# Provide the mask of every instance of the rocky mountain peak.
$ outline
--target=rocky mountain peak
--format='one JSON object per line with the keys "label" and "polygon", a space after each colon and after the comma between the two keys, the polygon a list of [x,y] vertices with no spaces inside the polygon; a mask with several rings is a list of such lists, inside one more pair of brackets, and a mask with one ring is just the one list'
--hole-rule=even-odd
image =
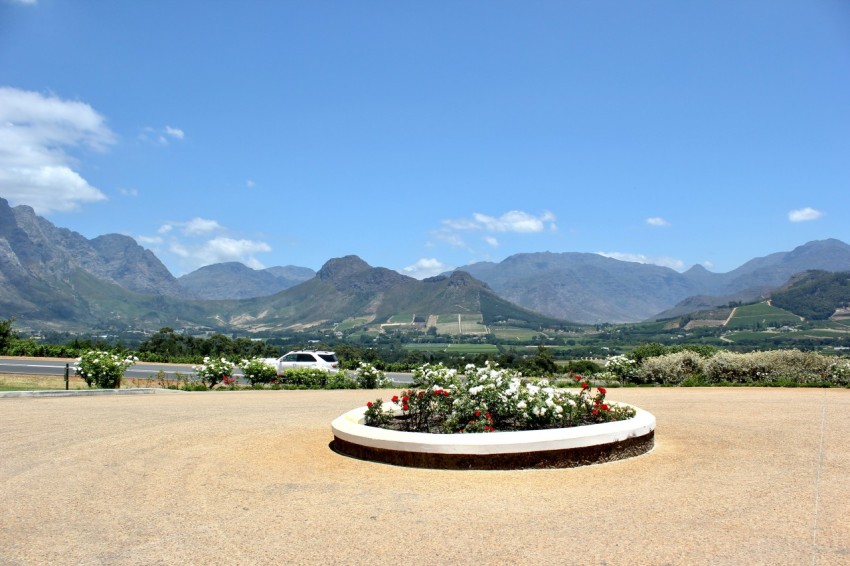
{"label": "rocky mountain peak", "polygon": [[349,255],[339,258],[335,258],[328,261],[324,264],[317,274],[318,279],[325,281],[338,281],[352,276],[358,273],[372,269],[371,266],[356,255]]}

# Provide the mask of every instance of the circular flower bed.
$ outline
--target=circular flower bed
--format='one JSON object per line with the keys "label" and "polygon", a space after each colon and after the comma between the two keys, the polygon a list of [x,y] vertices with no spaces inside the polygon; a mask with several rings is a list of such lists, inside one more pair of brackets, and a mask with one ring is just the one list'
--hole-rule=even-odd
{"label": "circular flower bed", "polygon": [[386,403],[379,399],[343,415],[333,422],[334,440],[331,447],[338,452],[360,458],[407,466],[458,469],[504,469],[546,467],[570,467],[619,459],[643,453],[653,448],[655,420],[651,414],[626,404],[605,402],[606,390],[599,386],[594,394],[588,382],[576,375],[581,390],[577,393],[553,387],[546,380],[530,381],[515,373],[488,365],[479,369],[469,365],[462,374],[441,366],[424,366],[414,373],[414,389],[405,390]]}

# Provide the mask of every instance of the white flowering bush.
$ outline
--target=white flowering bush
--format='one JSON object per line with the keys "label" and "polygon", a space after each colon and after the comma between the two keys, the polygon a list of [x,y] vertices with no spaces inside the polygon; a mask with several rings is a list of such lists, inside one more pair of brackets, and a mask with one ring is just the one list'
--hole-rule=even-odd
{"label": "white flowering bush", "polygon": [[614,374],[621,380],[627,380],[635,375],[638,369],[638,365],[636,361],[624,355],[615,355],[607,357],[605,364],[605,370]]}
{"label": "white flowering bush", "polygon": [[690,377],[702,375],[703,371],[703,358],[698,354],[689,350],[683,350],[678,352],[647,358],[643,362],[636,373],[637,381],[644,383],[656,383],[678,385]]}
{"label": "white flowering bush", "polygon": [[356,380],[359,387],[363,389],[377,389],[391,387],[393,384],[391,379],[387,378],[384,372],[365,362],[360,362],[356,372]]}
{"label": "white flowering bush", "polygon": [[[703,370],[708,382],[713,383],[727,382],[732,383],[756,383],[806,385],[827,383],[833,380],[834,358],[829,358],[814,352],[804,352],[797,350],[774,350],[770,351],[743,353],[719,352],[704,362]],[[843,385],[847,383],[832,382],[836,385]]]}
{"label": "white flowering bush", "polygon": [[850,360],[845,358],[831,364],[829,370],[830,378],[833,384],[846,387],[850,385]]}
{"label": "white flowering bush", "polygon": [[251,385],[271,383],[277,379],[277,372],[276,368],[266,362],[261,358],[256,357],[251,359],[244,359],[240,362],[239,366],[242,370],[246,380],[248,380]]}
{"label": "white flowering bush", "polygon": [[120,388],[122,378],[126,370],[139,360],[135,357],[122,357],[108,352],[96,350],[88,350],[75,360],[75,374],[84,379],[89,387],[95,385],[100,388]]}
{"label": "white flowering bush", "polygon": [[230,382],[235,364],[225,358],[215,358],[205,357],[201,366],[193,366],[193,370],[201,381],[207,384],[210,389],[220,382]]}
{"label": "white flowering bush", "polygon": [[461,374],[440,366],[424,366],[414,373],[420,388],[403,391],[385,404],[380,400],[367,403],[366,425],[418,432],[443,433],[461,433],[560,428],[622,420],[635,416],[634,409],[605,402],[606,388],[598,387],[594,395],[588,381],[580,376],[575,377],[581,387],[579,394],[550,386],[549,380],[531,380],[512,370],[500,369],[496,364],[489,362],[481,368],[469,364]]}

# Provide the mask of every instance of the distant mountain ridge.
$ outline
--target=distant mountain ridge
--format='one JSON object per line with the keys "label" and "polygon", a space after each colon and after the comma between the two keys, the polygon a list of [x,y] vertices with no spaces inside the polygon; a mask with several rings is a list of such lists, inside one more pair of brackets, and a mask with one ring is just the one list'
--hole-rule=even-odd
{"label": "distant mountain ridge", "polygon": [[60,328],[120,325],[166,326],[253,330],[295,328],[351,318],[382,322],[396,315],[480,314],[484,320],[499,323],[510,319],[529,324],[554,325],[564,323],[636,322],[728,303],[759,298],[786,283],[795,274],[809,270],[850,271],[850,246],[836,239],[809,242],[792,250],[754,259],[727,273],[715,274],[698,265],[682,273],[660,266],[626,262],[589,253],[527,253],[513,255],[498,263],[484,262],[468,265],[452,273],[420,281],[383,267],[372,267],[355,255],[328,260],[318,272],[293,266],[254,270],[236,262],[210,265],[176,279],[150,250],[146,250],[128,236],[109,234],[89,240],[75,232],[55,226],[26,206],[11,207],[0,197],[0,318],[14,317],[40,327]]}
{"label": "distant mountain ridge", "polygon": [[316,272],[308,268],[292,266],[280,266],[259,270],[253,269],[238,262],[226,262],[205,266],[178,278],[179,285],[193,295],[201,299],[241,299],[272,295],[315,277]]}
{"label": "distant mountain ridge", "polygon": [[596,254],[571,252],[561,253],[542,252],[512,255],[499,263],[481,262],[458,268],[487,283],[499,296],[517,304],[553,317],[586,323],[611,322],[635,322],[683,314],[682,310],[693,307],[694,297],[700,297],[699,302],[702,307],[723,305],[730,300],[753,300],[784,284],[793,275],[805,270],[844,271],[850,269],[850,246],[836,239],[808,242],[789,252],[780,252],[754,259],[727,273],[713,273],[700,266],[695,266],[682,274],[666,267],[615,260]]}

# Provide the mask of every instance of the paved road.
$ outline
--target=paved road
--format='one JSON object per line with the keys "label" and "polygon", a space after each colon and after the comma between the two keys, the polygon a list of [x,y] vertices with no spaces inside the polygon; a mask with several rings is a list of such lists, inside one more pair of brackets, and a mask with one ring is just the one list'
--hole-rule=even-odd
{"label": "paved road", "polygon": [[[70,364],[70,369],[73,374],[74,361],[73,359],[0,357],[0,374],[15,374],[64,376],[66,364]],[[154,378],[159,371],[164,371],[169,378],[174,379],[177,372],[185,376],[193,373],[191,364],[175,364],[140,362],[125,371],[125,378],[132,379],[143,379]],[[412,374],[389,372],[386,375],[396,383],[404,384],[412,381]],[[244,375],[238,367],[233,374],[242,381]]]}

